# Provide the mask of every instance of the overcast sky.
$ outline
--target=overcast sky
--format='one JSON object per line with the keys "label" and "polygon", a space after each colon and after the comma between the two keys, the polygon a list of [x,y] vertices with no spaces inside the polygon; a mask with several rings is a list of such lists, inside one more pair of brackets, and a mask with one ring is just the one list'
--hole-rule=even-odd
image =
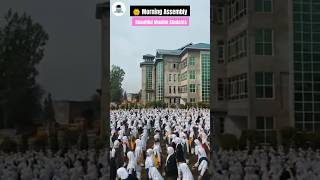
{"label": "overcast sky", "polygon": [[[126,73],[123,86],[126,91],[130,93],[137,93],[141,88],[141,72],[139,64],[142,60],[142,56],[145,54],[151,54],[155,55],[156,49],[177,49],[191,42],[196,43],[210,43],[210,4],[209,0],[164,0],[136,0],[134,1],[121,1],[125,2],[127,11],[124,16],[118,17],[111,14],[111,64],[120,66]],[[129,13],[129,2],[133,5],[146,5],[150,4],[157,5],[164,5],[168,4],[175,5],[190,5],[191,9],[190,26],[184,27],[131,27],[131,19]],[[117,0],[112,0],[111,2],[117,2]]]}
{"label": "overcast sky", "polygon": [[45,56],[39,67],[40,73],[38,81],[47,92],[52,92],[54,99],[73,100],[88,100],[92,94],[94,94],[96,89],[100,87],[100,26],[99,21],[95,19],[95,7],[97,2],[104,2],[100,0],[0,0],[0,13],[1,19],[10,7],[15,11],[24,12],[32,16],[35,21],[40,23],[48,33],[50,38],[45,52]]}

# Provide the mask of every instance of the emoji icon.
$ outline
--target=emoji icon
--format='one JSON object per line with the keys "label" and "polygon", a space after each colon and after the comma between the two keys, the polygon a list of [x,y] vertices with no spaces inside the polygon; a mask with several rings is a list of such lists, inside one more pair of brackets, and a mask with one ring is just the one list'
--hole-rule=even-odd
{"label": "emoji icon", "polygon": [[135,16],[139,16],[140,14],[140,10],[139,9],[135,9],[134,8],[133,13]]}

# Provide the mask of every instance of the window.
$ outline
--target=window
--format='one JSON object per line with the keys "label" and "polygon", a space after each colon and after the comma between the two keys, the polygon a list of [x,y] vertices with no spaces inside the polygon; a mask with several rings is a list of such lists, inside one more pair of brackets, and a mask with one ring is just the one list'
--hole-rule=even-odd
{"label": "window", "polygon": [[157,77],[156,86],[156,98],[158,101],[162,101],[163,100],[164,88],[164,75],[163,66],[163,62],[159,62],[158,64],[157,62],[156,69],[157,69],[156,72],[156,79]]}
{"label": "window", "polygon": [[275,138],[275,131],[273,131],[274,126],[273,121],[274,121],[273,117],[266,117],[258,116],[260,117],[256,117],[256,129],[258,133],[258,137],[262,142],[267,143],[271,143],[273,138]]}
{"label": "window", "polygon": [[173,65],[173,69],[176,69],[176,64],[174,63]]}
{"label": "window", "polygon": [[217,46],[218,50],[217,49],[218,57],[218,64],[223,64],[224,62],[224,41],[221,40],[217,42]]}
{"label": "window", "polygon": [[256,12],[272,12],[272,0],[255,0],[255,8]]}
{"label": "window", "polygon": [[146,90],[152,90],[152,77],[153,67],[151,66],[146,66]]}
{"label": "window", "polygon": [[231,38],[228,42],[228,60],[229,62],[234,61],[238,59],[246,56],[247,54],[247,31],[244,31],[239,34]]}
{"label": "window", "polygon": [[273,55],[273,31],[270,29],[260,29],[256,31],[255,42],[255,54],[258,55]]}
{"label": "window", "polygon": [[219,25],[224,24],[225,14],[223,5],[219,5],[219,6],[214,8],[214,13],[213,11],[214,15],[213,13],[213,19],[214,23],[219,24]]}
{"label": "window", "polygon": [[173,80],[172,79],[172,74],[169,74],[169,81]]}
{"label": "window", "polygon": [[204,54],[202,54],[200,55],[201,59],[201,81],[202,85],[201,88],[201,92],[202,102],[209,102],[210,92],[210,72],[211,68],[210,63],[210,54],[208,53]]}
{"label": "window", "polygon": [[180,82],[181,81],[187,80],[188,72],[187,71],[183,73],[182,73],[180,78]]}
{"label": "window", "polygon": [[169,94],[171,94],[171,86],[169,86]]}
{"label": "window", "polygon": [[190,103],[195,103],[195,98],[190,98]]}
{"label": "window", "polygon": [[189,87],[189,92],[193,93],[196,92],[195,84],[190,84]]}
{"label": "window", "polygon": [[173,75],[174,78],[174,82],[176,82],[176,74]]}
{"label": "window", "polygon": [[223,79],[222,78],[218,78],[218,99],[219,101],[224,100],[224,86]]}
{"label": "window", "polygon": [[189,73],[189,79],[190,79],[194,80],[196,76],[195,75],[195,70],[190,70]]}
{"label": "window", "polygon": [[273,90],[274,92],[273,85],[273,73],[271,72],[256,72],[255,76],[256,78],[256,98],[273,98],[274,96]]}
{"label": "window", "polygon": [[189,60],[189,66],[194,66],[195,64],[195,57],[190,57]]}
{"label": "window", "polygon": [[174,86],[173,93],[176,94],[176,86]]}
{"label": "window", "polygon": [[186,93],[187,91],[187,87],[188,89],[187,85],[183,85],[185,86],[181,86],[177,89],[179,89],[179,93]]}
{"label": "window", "polygon": [[242,17],[246,15],[247,11],[247,3],[246,5],[247,0],[230,0],[229,9],[229,14],[228,18],[229,24],[231,24],[236,21]]}
{"label": "window", "polygon": [[[233,100],[240,99],[244,99],[248,97],[247,79],[247,74],[243,74],[239,75],[228,78],[228,99]],[[218,87],[219,85],[219,80],[218,82]]]}

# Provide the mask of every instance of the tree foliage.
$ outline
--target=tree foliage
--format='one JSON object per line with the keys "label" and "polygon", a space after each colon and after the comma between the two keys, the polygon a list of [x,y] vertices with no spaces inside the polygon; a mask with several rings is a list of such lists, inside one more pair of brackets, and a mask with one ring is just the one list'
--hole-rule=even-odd
{"label": "tree foliage", "polygon": [[112,65],[112,68],[110,72],[110,86],[111,102],[114,102],[119,103],[122,101],[123,95],[122,83],[124,79],[125,73],[123,69],[122,69],[118,66]]}
{"label": "tree foliage", "polygon": [[31,120],[37,115],[41,109],[41,100],[42,91],[40,87],[36,82],[36,77],[38,74],[36,67],[40,62],[44,55],[44,48],[48,39],[48,35],[44,30],[40,24],[34,22],[31,17],[25,14],[20,15],[9,10],[5,16],[2,26],[0,26],[0,121],[2,127],[23,127],[30,124]]}

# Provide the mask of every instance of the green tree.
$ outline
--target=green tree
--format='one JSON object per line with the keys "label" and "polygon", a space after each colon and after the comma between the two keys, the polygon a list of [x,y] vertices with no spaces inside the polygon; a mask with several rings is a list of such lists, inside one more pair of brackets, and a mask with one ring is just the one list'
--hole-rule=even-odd
{"label": "green tree", "polygon": [[123,82],[125,73],[123,69],[122,69],[118,66],[112,65],[112,68],[110,74],[110,84],[111,102],[113,102],[120,103],[122,99],[123,95],[122,82]]}
{"label": "green tree", "polygon": [[25,14],[20,15],[9,10],[4,17],[0,27],[0,98],[0,121],[2,127],[11,127],[22,128],[30,126],[32,124],[32,120],[41,113],[41,101],[42,91],[40,87],[36,82],[36,77],[38,74],[36,67],[40,62],[44,55],[44,48],[48,39],[48,35],[44,30],[41,25],[33,21],[31,17]]}

